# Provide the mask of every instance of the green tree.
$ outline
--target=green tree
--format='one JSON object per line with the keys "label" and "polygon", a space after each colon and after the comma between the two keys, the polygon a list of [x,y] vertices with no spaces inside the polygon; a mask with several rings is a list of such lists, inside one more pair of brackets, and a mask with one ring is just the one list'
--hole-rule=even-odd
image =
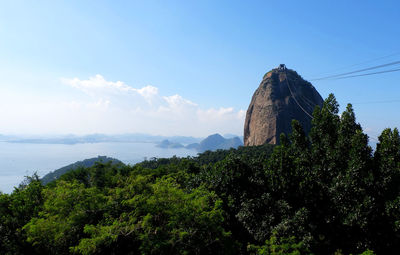
{"label": "green tree", "polygon": [[36,172],[32,177],[26,177],[23,183],[21,183],[18,187],[14,189],[13,193],[9,195],[0,193],[0,251],[4,254],[28,254],[34,252],[30,244],[26,240],[26,234],[23,227],[29,220],[40,212],[43,201],[42,192],[43,187]]}
{"label": "green tree", "polygon": [[85,237],[84,226],[98,222],[101,218],[104,211],[104,206],[106,198],[96,187],[86,188],[81,184],[76,181],[70,182],[60,181],[55,188],[48,188],[43,190],[44,198],[43,210],[37,216],[32,218],[29,223],[24,226],[24,230],[27,232],[28,238],[27,240],[44,253],[51,254],[69,254],[70,248],[78,244],[80,239]]}
{"label": "green tree", "polygon": [[261,246],[251,245],[248,246],[248,250],[250,254],[259,255],[301,255],[312,254],[306,247],[302,242],[296,242],[294,237],[284,238],[278,238],[274,233],[270,238],[266,240],[265,244]]}
{"label": "green tree", "polygon": [[379,137],[379,141],[374,156],[374,172],[375,176],[374,181],[375,185],[374,192],[374,198],[376,202],[376,206],[374,208],[374,217],[371,221],[371,225],[370,230],[376,235],[373,239],[374,246],[377,253],[384,253],[390,250],[396,251],[400,249],[399,239],[400,237],[400,156],[400,138],[398,129],[396,128],[393,130],[389,129],[385,129]]}

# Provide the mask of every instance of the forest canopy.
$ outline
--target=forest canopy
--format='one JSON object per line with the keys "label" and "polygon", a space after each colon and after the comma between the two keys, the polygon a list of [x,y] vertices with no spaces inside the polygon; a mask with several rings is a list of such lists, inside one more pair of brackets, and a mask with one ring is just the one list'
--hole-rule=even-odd
{"label": "forest canopy", "polygon": [[329,95],[322,108],[316,107],[313,114],[312,129],[307,137],[298,121],[292,121],[292,132],[289,136],[281,135],[281,144],[276,146],[268,145],[204,152],[196,157],[161,159],[152,159],[132,166],[99,163],[89,168],[79,168],[63,175],[55,181],[42,185],[37,175],[30,177],[10,194],[0,194],[0,254],[365,254],[397,254],[400,246],[400,137],[397,129],[385,129],[379,137],[375,151],[370,147],[368,137],[357,122],[351,104],[347,105],[346,110],[339,115],[339,107],[334,95]]}

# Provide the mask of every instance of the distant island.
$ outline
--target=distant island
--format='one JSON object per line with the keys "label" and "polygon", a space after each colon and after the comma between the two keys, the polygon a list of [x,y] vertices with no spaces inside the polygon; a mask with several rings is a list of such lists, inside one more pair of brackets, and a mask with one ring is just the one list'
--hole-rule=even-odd
{"label": "distant island", "polygon": [[84,135],[80,136],[76,135],[40,136],[21,136],[0,134],[0,142],[17,143],[44,144],[63,144],[70,145],[86,143],[155,143],[157,147],[167,149],[175,149],[184,148],[201,152],[209,150],[236,148],[243,145],[243,138],[233,134],[224,134],[224,136],[217,133],[209,136],[205,138],[201,138],[189,136],[164,136],[144,134],[121,134],[117,135],[97,134]]}
{"label": "distant island", "polygon": [[180,143],[177,143],[171,142],[167,139],[166,139],[162,141],[158,144],[156,146],[160,148],[184,148],[185,146]]}
{"label": "distant island", "polygon": [[167,148],[183,148],[196,150],[199,152],[204,152],[209,150],[212,151],[220,149],[224,149],[237,148],[243,145],[242,141],[239,137],[235,136],[231,138],[225,138],[219,134],[214,134],[209,136],[203,140],[199,143],[191,143],[185,146],[180,143],[172,142],[167,139],[157,144],[157,147],[169,149]]}
{"label": "distant island", "polygon": [[133,134],[119,134],[115,135],[99,134],[92,134],[79,136],[75,135],[33,136],[35,135],[28,136],[24,136],[8,135],[0,134],[0,141],[4,142],[15,143],[47,144],[69,144],[69,145],[85,143],[109,143],[113,142],[118,143],[158,143],[164,140],[168,140],[174,143],[180,143],[187,144],[200,142],[203,139],[189,136],[164,136],[135,133]]}

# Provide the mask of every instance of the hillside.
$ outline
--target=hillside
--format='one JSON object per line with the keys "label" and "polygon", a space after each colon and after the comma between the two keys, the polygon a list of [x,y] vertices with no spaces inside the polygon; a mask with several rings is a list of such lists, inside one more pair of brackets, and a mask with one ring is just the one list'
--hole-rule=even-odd
{"label": "hillside", "polygon": [[79,161],[74,163],[53,171],[47,174],[41,178],[41,181],[44,185],[59,178],[59,177],[68,172],[76,169],[81,167],[85,168],[92,167],[96,162],[99,163],[105,163],[110,162],[113,164],[123,164],[122,162],[117,159],[112,158],[105,156],[99,156],[95,158],[86,159],[82,161]]}

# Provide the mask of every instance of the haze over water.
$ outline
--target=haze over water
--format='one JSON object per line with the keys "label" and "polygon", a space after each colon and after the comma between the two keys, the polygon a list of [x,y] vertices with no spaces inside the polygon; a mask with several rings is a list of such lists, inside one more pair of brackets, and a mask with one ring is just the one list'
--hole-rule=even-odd
{"label": "haze over water", "polygon": [[36,170],[40,177],[42,177],[49,172],[78,161],[99,156],[106,156],[115,158],[120,160],[126,164],[135,164],[147,158],[155,157],[159,158],[163,157],[182,156],[194,156],[198,153],[194,150],[190,150],[182,148],[178,149],[164,149],[156,147],[154,143],[87,143],[70,145],[60,144],[40,144],[0,142],[0,191],[6,193],[12,193],[13,187],[22,182],[25,176],[31,176]]}

